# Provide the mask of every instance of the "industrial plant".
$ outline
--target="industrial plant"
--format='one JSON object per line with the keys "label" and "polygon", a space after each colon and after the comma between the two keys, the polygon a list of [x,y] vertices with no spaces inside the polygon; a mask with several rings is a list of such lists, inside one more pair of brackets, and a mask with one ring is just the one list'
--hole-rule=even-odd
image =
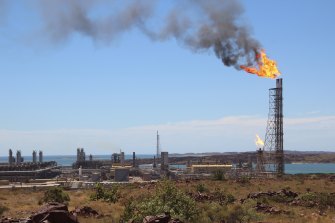
{"label": "industrial plant", "polygon": [[45,182],[50,181],[57,184],[73,188],[86,187],[92,187],[96,182],[100,182],[104,184],[135,182],[145,182],[154,181],[162,178],[179,179],[205,179],[210,178],[214,175],[220,174],[224,177],[237,178],[242,176],[257,177],[281,177],[284,173],[283,127],[283,96],[282,98],[283,86],[282,79],[277,79],[275,88],[269,89],[269,107],[268,120],[266,130],[265,143],[257,136],[261,143],[258,150],[254,154],[255,159],[250,158],[247,162],[243,163],[239,161],[235,163],[222,159],[218,160],[210,159],[205,160],[201,157],[194,158],[188,157],[170,160],[168,151],[162,151],[160,144],[160,136],[158,130],[156,136],[156,148],[155,155],[150,158],[138,158],[135,152],[132,152],[132,156],[127,159],[124,151],[112,154],[109,159],[95,159],[94,154],[86,155],[84,148],[77,148],[76,155],[76,159],[72,166],[58,166],[55,161],[44,161],[43,156],[43,151],[38,151],[38,158],[36,149],[32,153],[32,161],[26,162],[20,150],[16,150],[16,156],[13,155],[12,149],[9,149],[8,158],[8,163],[4,163],[0,165],[0,178],[2,186],[9,186],[16,182],[24,183],[27,186],[45,186]]}
{"label": "industrial plant", "polygon": [[34,150],[32,153],[32,162],[25,162],[19,149],[16,153],[16,159],[13,155],[12,149],[9,149],[8,160],[8,164],[0,164],[0,185],[2,185],[11,182],[27,182],[30,180],[40,179],[53,178],[57,176],[61,173],[55,161],[51,161],[45,162],[43,160],[43,151],[39,151],[38,161],[37,158],[37,152]]}

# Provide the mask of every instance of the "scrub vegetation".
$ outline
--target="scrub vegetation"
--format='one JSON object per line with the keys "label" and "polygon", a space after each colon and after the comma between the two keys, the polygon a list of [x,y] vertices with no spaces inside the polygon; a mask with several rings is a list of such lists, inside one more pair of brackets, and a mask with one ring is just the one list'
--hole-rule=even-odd
{"label": "scrub vegetation", "polygon": [[[90,206],[104,216],[97,218],[89,218],[79,217],[80,223],[127,222],[131,220],[135,222],[142,222],[144,216],[153,215],[169,212],[173,218],[177,218],[185,222],[227,222],[231,223],[238,222],[329,222],[334,222],[335,216],[335,182],[327,175],[297,175],[295,176],[285,176],[280,179],[243,179],[242,182],[230,179],[218,180],[172,181],[166,180],[155,183],[139,184],[141,183],[126,184],[105,188],[99,183],[93,189],[70,190],[63,190],[58,188],[46,189],[26,188],[0,189],[0,214],[9,217],[27,217],[33,211],[38,209],[41,200],[48,201],[50,196],[55,201],[54,196],[62,198],[64,202],[68,202],[69,210],[84,206]],[[64,193],[70,198],[64,200]]]}

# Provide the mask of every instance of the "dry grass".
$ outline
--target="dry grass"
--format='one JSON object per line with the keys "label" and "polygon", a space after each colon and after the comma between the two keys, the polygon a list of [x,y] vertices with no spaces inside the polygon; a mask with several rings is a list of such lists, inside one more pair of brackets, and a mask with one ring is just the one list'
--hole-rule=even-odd
{"label": "dry grass", "polygon": [[[233,194],[238,200],[246,197],[250,192],[269,191],[269,190],[276,191],[284,188],[288,188],[294,192],[303,193],[307,191],[320,192],[331,192],[335,193],[335,183],[330,181],[326,178],[311,176],[298,176],[282,179],[266,179],[252,180],[248,183],[244,184],[238,183],[232,180],[224,181],[212,181],[210,180],[186,182],[177,182],[177,186],[187,192],[195,192],[195,189],[198,184],[204,184],[209,191],[213,191],[217,188],[223,189],[228,193]],[[124,203],[129,199],[141,199],[141,196],[148,195],[154,192],[155,188],[154,184],[144,185],[134,184],[120,187],[121,199],[115,205],[100,201],[91,201],[89,198],[93,190],[77,190],[65,191],[70,195],[69,210],[72,210],[77,207],[86,205],[95,209],[100,213],[104,214],[104,217],[99,219],[83,218],[79,218],[81,223],[95,222],[100,223],[108,222],[110,223],[119,222],[121,216],[124,208]],[[0,190],[0,204],[9,208],[4,214],[5,216],[16,217],[26,217],[39,208],[38,202],[42,197],[44,193],[44,189],[39,189],[35,190],[31,189],[15,188],[17,189],[4,189]],[[335,222],[335,210],[327,210],[326,216],[320,216],[317,209],[313,208],[307,208],[295,206],[289,206],[286,204],[276,203],[275,206],[288,212],[285,214],[276,215],[264,214],[260,214],[263,222],[299,222],[303,223],[310,222]]]}

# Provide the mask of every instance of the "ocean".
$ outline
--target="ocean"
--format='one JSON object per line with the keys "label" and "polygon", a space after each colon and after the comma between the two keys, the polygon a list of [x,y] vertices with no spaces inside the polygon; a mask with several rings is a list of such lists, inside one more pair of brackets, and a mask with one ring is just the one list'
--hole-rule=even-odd
{"label": "ocean", "polygon": [[[291,164],[285,164],[285,174],[302,174],[325,173],[335,173],[335,163],[295,163]],[[59,166],[71,166],[76,159],[76,155],[55,155],[51,156],[44,156],[44,161],[56,161]],[[95,155],[92,159],[106,160],[110,160],[112,156],[108,155]],[[136,154],[137,159],[149,158],[153,158],[154,154]],[[8,163],[8,158],[6,157],[0,157],[0,163]],[[32,156],[24,156],[24,161],[32,161]],[[127,159],[132,159],[132,154],[126,154],[125,157]],[[183,169],[184,165],[179,165],[178,166]]]}
{"label": "ocean", "polygon": [[303,174],[322,173],[335,173],[335,163],[295,163],[291,164],[285,164],[285,173],[290,174]]}

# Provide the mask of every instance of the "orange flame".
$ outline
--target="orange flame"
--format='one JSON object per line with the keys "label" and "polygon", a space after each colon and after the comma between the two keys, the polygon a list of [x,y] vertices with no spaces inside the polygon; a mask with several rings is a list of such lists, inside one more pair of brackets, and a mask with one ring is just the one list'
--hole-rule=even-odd
{"label": "orange flame", "polygon": [[258,69],[254,67],[239,66],[248,73],[259,75],[257,76],[268,78],[272,78],[272,79],[276,78],[280,75],[280,71],[278,70],[276,62],[267,58],[266,54],[264,50],[260,50],[262,51],[258,54],[257,53],[258,65]]}
{"label": "orange flame", "polygon": [[256,136],[255,143],[258,148],[262,148],[264,145],[264,143],[262,139],[256,134]]}

